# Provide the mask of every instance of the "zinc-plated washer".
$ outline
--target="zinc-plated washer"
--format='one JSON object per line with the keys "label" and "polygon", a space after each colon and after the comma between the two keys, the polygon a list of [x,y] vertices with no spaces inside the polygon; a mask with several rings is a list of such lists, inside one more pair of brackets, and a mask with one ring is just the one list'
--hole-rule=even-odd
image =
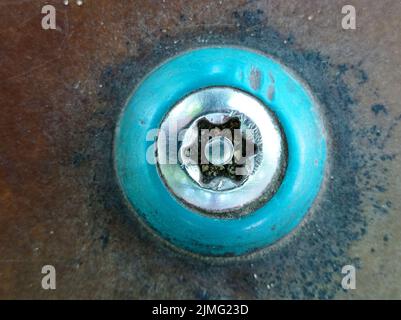
{"label": "zinc-plated washer", "polygon": [[[250,209],[255,210],[269,200],[279,186],[285,170],[287,150],[285,140],[277,120],[273,113],[259,100],[247,93],[230,87],[211,87],[190,94],[173,107],[162,122],[157,143],[157,155],[159,172],[169,190],[181,201],[190,207],[207,214],[218,215],[223,218],[225,213],[249,213]],[[197,122],[201,119],[208,119],[211,123],[220,124],[226,122],[231,118],[237,118],[240,122],[242,135],[250,138],[257,147],[257,151],[246,158],[246,163],[239,173],[246,178],[241,184],[226,177],[217,177],[208,183],[202,183],[199,161],[194,161],[186,156],[185,152],[190,144],[197,143],[198,137]],[[229,150],[231,142],[226,138],[222,138]],[[218,136],[213,139],[218,142]]]}
{"label": "zinc-plated washer", "polygon": [[[116,129],[114,148],[115,169],[120,186],[135,215],[159,236],[174,246],[193,253],[208,256],[231,256],[242,255],[269,246],[290,233],[299,225],[312,205],[320,189],[325,172],[326,150],[326,135],[319,111],[319,106],[306,85],[278,61],[262,53],[235,47],[210,47],[185,52],[165,62],[150,73],[136,88],[123,111]],[[155,135],[150,134],[160,127],[163,120],[172,108],[189,94],[210,87],[231,87],[245,92],[255,97],[272,110],[281,125],[286,138],[288,151],[287,166],[283,180],[271,199],[262,206],[248,214],[236,218],[226,219],[200,213],[183,204],[168,189],[158,173],[155,156]]]}

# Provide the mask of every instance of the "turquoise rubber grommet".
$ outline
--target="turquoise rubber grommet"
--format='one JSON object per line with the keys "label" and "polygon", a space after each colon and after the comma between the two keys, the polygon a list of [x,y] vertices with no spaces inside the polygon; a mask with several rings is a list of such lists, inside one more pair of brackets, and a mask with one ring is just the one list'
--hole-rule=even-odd
{"label": "turquoise rubber grommet", "polygon": [[[261,53],[236,47],[209,47],[186,52],[167,61],[151,72],[136,88],[123,110],[117,126],[114,145],[114,158],[117,177],[126,198],[142,221],[163,238],[177,247],[196,254],[211,256],[235,256],[245,254],[269,246],[288,234],[301,222],[311,206],[320,189],[324,174],[326,155],[326,136],[317,104],[308,88],[281,64],[273,59]],[[252,213],[236,219],[224,219],[200,214],[183,205],[169,191],[160,177],[155,164],[148,163],[146,155],[148,148],[155,142],[146,140],[149,130],[158,128],[166,113],[179,101],[190,93],[206,87],[221,86],[237,88],[258,98],[271,108],[280,122],[286,136],[288,151],[288,160],[286,172],[279,189],[267,203]],[[255,85],[253,76],[257,71],[259,83]]]}

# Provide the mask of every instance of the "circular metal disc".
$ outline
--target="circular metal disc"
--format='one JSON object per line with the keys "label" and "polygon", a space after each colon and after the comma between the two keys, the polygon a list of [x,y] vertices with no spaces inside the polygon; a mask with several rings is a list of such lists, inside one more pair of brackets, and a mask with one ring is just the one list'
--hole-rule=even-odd
{"label": "circular metal disc", "polygon": [[[209,213],[220,213],[238,211],[259,199],[263,196],[265,201],[269,200],[280,183],[285,169],[286,157],[286,144],[277,120],[271,111],[257,99],[242,91],[227,87],[215,87],[202,90],[189,95],[172,108],[163,121],[161,125],[157,143],[158,167],[161,176],[169,189],[175,196],[186,204],[202,212]],[[241,122],[241,130],[253,137],[254,142],[258,145],[260,152],[247,160],[248,171],[240,174],[249,175],[244,183],[238,186],[227,177],[214,179],[211,183],[212,187],[197,183],[200,179],[199,163],[185,163],[184,167],[188,167],[189,175],[177,157],[177,147],[178,141],[184,130],[189,128],[190,132],[185,132],[180,150],[185,149],[185,145],[192,142],[188,136],[192,136],[191,125],[195,120],[204,115],[214,115],[213,121],[221,122],[230,117],[238,117]],[[217,119],[219,115],[226,114],[226,118]]]}

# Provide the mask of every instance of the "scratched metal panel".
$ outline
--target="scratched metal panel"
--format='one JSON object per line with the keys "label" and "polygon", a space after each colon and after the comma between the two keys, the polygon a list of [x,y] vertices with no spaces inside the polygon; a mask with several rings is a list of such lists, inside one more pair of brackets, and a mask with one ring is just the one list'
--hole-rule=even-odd
{"label": "scratched metal panel", "polygon": [[[401,4],[397,1],[352,1],[357,11],[357,30],[342,30],[341,2],[333,1],[227,1],[127,1],[87,0],[80,7],[72,0],[67,7],[62,1],[2,0],[0,7],[0,298],[285,298],[401,298],[400,202],[401,190],[399,152],[401,140],[401,90],[401,54]],[[218,262],[196,259],[171,250],[146,231],[131,215],[117,186],[113,169],[112,144],[117,118],[129,94],[146,73],[167,58],[187,49],[218,44],[240,45],[263,51],[282,61],[308,83],[322,105],[332,143],[328,151],[330,170],[321,193],[304,224],[289,238],[263,253],[235,261]],[[348,264],[357,266],[357,290],[344,291],[341,287],[341,267]],[[41,7],[47,3],[54,4],[57,14],[57,30],[41,29]],[[41,288],[41,267],[47,264],[54,265],[57,271],[57,289],[46,291]]]}

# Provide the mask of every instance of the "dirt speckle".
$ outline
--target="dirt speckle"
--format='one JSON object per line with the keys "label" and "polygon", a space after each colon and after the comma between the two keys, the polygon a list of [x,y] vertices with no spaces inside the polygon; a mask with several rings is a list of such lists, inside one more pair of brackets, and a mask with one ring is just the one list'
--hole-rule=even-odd
{"label": "dirt speckle", "polygon": [[381,113],[387,115],[388,111],[387,113],[387,108],[382,104],[375,104],[371,106],[371,109],[372,111],[376,116],[380,114]]}

